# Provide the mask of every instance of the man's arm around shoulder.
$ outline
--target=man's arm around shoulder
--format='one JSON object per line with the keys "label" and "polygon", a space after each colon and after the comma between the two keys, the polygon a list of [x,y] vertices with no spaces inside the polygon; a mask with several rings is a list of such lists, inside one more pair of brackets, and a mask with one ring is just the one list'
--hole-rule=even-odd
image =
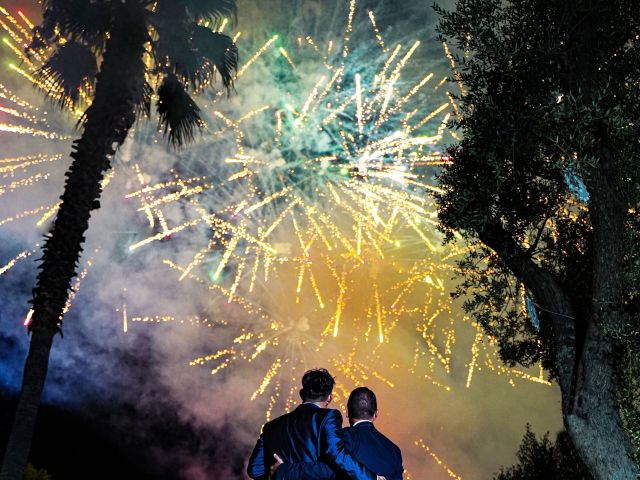
{"label": "man's arm around shoulder", "polygon": [[323,438],[327,449],[324,454],[330,462],[343,471],[353,480],[377,480],[379,477],[368,469],[355,459],[347,450],[342,437],[342,414],[337,410],[330,409],[327,414],[321,426]]}
{"label": "man's arm around shoulder", "polygon": [[269,480],[269,475],[265,465],[264,446],[262,434],[257,441],[248,463],[247,472],[249,477],[255,480]]}
{"label": "man's arm around shoulder", "polygon": [[314,462],[284,463],[277,468],[274,478],[274,480],[331,480],[337,478],[334,470],[325,463],[321,461]]}

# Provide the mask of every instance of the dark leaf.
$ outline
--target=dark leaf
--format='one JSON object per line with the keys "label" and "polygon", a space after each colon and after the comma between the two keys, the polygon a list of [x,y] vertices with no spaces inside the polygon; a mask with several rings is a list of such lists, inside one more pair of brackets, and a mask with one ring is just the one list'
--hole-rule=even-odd
{"label": "dark leaf", "polygon": [[36,75],[38,79],[54,87],[44,90],[62,106],[68,101],[75,105],[80,102],[80,89],[87,86],[89,91],[93,88],[97,67],[96,57],[89,48],[74,41],[69,41],[59,47],[43,65]]}
{"label": "dark leaf", "polygon": [[181,10],[188,14],[190,21],[205,20],[209,20],[219,24],[225,17],[235,19],[237,14],[236,4],[235,0],[158,0],[157,8],[157,12],[164,15],[171,11]]}
{"label": "dark leaf", "polygon": [[168,136],[169,142],[175,146],[180,146],[192,140],[194,136],[196,129],[202,129],[205,125],[200,115],[200,109],[187,92],[184,86],[175,75],[170,74],[165,77],[162,84],[158,90],[158,101],[157,106],[160,119],[160,125],[163,126],[165,136]]}
{"label": "dark leaf", "polygon": [[195,26],[191,44],[197,54],[211,64],[220,75],[224,86],[228,89],[232,87],[233,83],[233,77],[238,65],[238,52],[237,47],[233,42],[231,38],[226,35],[216,32],[202,26]]}
{"label": "dark leaf", "polygon": [[111,3],[102,1],[70,0],[48,0],[45,4],[41,29],[41,36],[50,42],[57,26],[62,37],[75,40],[96,49],[103,49],[105,36],[110,27],[113,16]]}

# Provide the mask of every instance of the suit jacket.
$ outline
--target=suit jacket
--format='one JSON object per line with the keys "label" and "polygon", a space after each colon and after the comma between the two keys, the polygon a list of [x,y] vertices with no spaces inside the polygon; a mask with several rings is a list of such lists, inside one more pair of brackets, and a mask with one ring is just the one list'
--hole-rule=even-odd
{"label": "suit jacket", "polygon": [[[342,436],[342,416],[338,410],[321,408],[314,404],[306,403],[299,406],[293,411],[265,424],[261,435],[257,442],[249,461],[247,472],[252,479],[265,480],[269,478],[270,468],[275,461],[273,454],[277,453],[287,463],[294,464],[302,462],[316,462],[321,459],[333,468],[346,474],[348,478],[355,480],[376,480],[376,475],[355,460],[347,451]],[[315,477],[312,471],[309,476],[303,477],[307,480],[319,480],[323,477]],[[276,479],[280,479],[279,474],[281,467],[276,472]]]}
{"label": "suit jacket", "polygon": [[[401,451],[393,442],[376,429],[372,422],[365,422],[344,429],[343,434],[346,447],[356,459],[378,475],[382,475],[388,480],[402,480],[403,470]],[[291,464],[285,463],[278,468],[276,479],[281,480],[305,480],[310,479],[319,480],[344,479],[348,478],[333,469],[327,464],[321,461]]]}

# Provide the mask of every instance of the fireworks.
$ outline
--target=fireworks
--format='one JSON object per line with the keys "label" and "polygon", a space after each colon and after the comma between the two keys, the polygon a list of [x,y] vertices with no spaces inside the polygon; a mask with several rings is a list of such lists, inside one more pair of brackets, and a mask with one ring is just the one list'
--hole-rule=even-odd
{"label": "fireworks", "polygon": [[[513,386],[519,380],[548,384],[543,372],[526,372],[502,366],[493,343],[452,304],[449,294],[455,259],[465,252],[461,246],[442,246],[433,197],[436,172],[449,161],[441,146],[457,136],[446,125],[457,109],[444,75],[421,70],[423,63],[415,62],[423,45],[414,39],[398,44],[386,40],[373,12],[359,12],[355,1],[350,1],[343,33],[327,38],[285,34],[274,35],[247,51],[236,77],[237,96],[227,99],[219,92],[200,101],[210,130],[192,147],[171,157],[171,170],[152,158],[161,135],[154,126],[138,125],[114,164],[123,208],[137,213],[139,221],[126,247],[131,255],[165,252],[160,246],[190,239],[189,259],[164,258],[164,264],[174,277],[177,286],[211,298],[215,308],[198,316],[135,311],[130,298],[124,298],[118,312],[123,334],[150,325],[177,324],[199,329],[211,345],[194,351],[186,364],[220,377],[235,369],[251,376],[249,399],[263,405],[268,418],[296,405],[298,384],[306,368],[323,365],[338,375],[337,404],[343,405],[352,387],[373,381],[383,389],[395,389],[403,373],[446,394],[463,384],[469,389],[480,368],[502,376]],[[6,135],[28,135],[49,145],[48,152],[0,159],[0,200],[50,181],[60,169],[69,134],[43,110],[0,85],[0,130]],[[12,16],[3,8],[1,26],[9,35],[4,44],[19,58],[9,72],[46,89],[56,87],[38,83],[34,74],[47,52],[22,53],[32,24],[24,15]],[[0,227],[32,216],[40,227],[56,214],[60,202],[53,200],[0,218]],[[0,276],[37,251],[38,247],[22,250],[0,267]],[[453,478],[459,478],[420,440],[414,444],[425,451]],[[464,368],[466,382],[455,383],[455,357]],[[95,260],[89,259],[75,282],[78,289]],[[365,46],[354,41],[365,32],[372,38]],[[470,348],[459,339],[472,336]],[[116,177],[109,175],[102,188]],[[88,91],[80,96],[89,103]]]}

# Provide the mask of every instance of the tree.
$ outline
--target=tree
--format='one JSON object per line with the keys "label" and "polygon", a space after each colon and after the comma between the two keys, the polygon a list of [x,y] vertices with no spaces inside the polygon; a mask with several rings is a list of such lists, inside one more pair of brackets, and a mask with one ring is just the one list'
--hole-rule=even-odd
{"label": "tree", "polygon": [[27,464],[24,476],[24,480],[51,480],[51,476],[46,470],[42,469],[38,469],[31,464]]}
{"label": "tree", "polygon": [[470,254],[459,264],[465,275],[458,294],[469,293],[464,308],[473,313],[486,332],[497,340],[503,360],[509,364],[531,365],[540,360],[560,386],[565,428],[595,479],[635,479],[639,473],[630,436],[638,441],[638,379],[628,372],[638,370],[640,351],[639,333],[640,223],[640,158],[638,113],[640,109],[640,13],[635,0],[459,0],[454,12],[435,7],[441,18],[438,31],[457,48],[459,69],[454,75],[463,87],[457,124],[464,137],[448,149],[453,161],[440,176],[439,212],[442,228],[450,241],[458,232],[471,244]]}
{"label": "tree", "polygon": [[81,119],[82,135],[74,143],[61,204],[50,234],[46,237],[36,285],[33,291],[30,346],[25,365],[19,401],[0,476],[1,480],[20,480],[26,465],[39,402],[47,373],[49,354],[55,334],[61,331],[62,313],[77,266],[91,212],[99,207],[102,179],[111,166],[111,157],[124,140],[137,117],[150,115],[153,94],[157,97],[157,114],[169,141],[177,147],[192,139],[196,130],[204,126],[198,107],[188,93],[207,87],[218,74],[225,88],[230,90],[237,65],[237,49],[229,37],[206,27],[204,23],[209,20],[215,24],[225,16],[235,14],[235,0],[44,0],[43,23],[34,29],[34,40],[28,51],[51,52],[38,75],[50,85],[48,91],[60,105],[76,105],[82,100],[82,92],[94,92],[93,100]]}
{"label": "tree", "polygon": [[549,440],[549,431],[539,440],[531,430],[531,425],[527,425],[525,434],[517,454],[518,464],[507,468],[503,468],[494,476],[494,480],[592,480],[591,476],[578,455],[566,431],[559,432],[554,443]]}

